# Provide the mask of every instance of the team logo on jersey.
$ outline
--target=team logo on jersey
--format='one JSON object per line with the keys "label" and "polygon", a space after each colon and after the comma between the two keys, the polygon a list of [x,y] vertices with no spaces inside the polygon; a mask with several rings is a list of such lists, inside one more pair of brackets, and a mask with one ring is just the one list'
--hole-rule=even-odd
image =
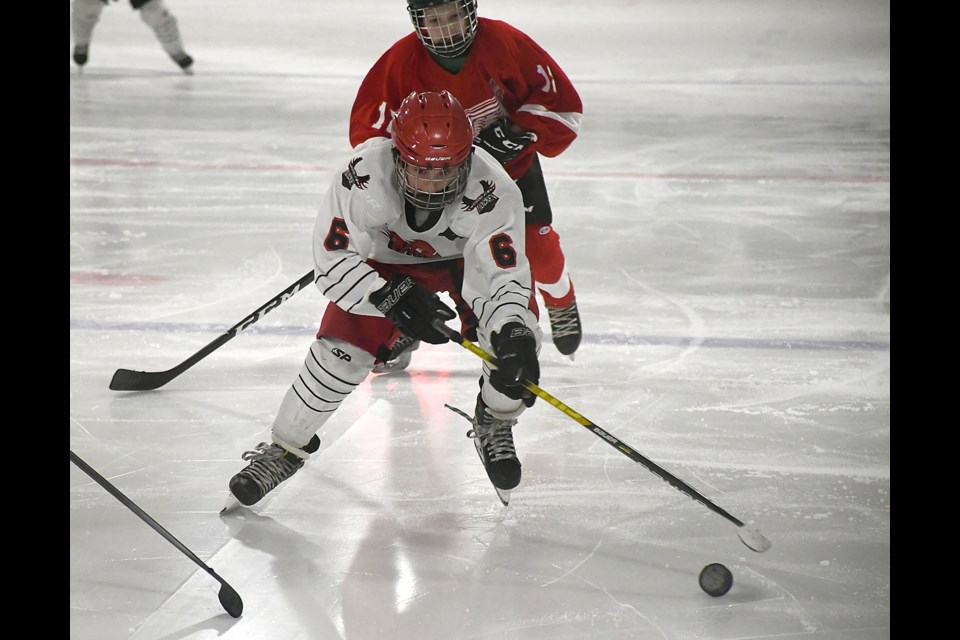
{"label": "team logo on jersey", "polygon": [[389,235],[388,248],[394,251],[407,255],[415,256],[421,258],[434,258],[441,256],[428,242],[418,239],[411,242],[406,241],[394,232],[389,230]]}
{"label": "team logo on jersey", "polygon": [[462,210],[467,211],[476,210],[479,215],[490,211],[496,206],[496,202],[500,199],[494,193],[496,187],[495,183],[479,180],[480,184],[484,191],[476,198],[471,199],[465,196],[462,199]]}
{"label": "team logo on jersey", "polygon": [[350,189],[354,186],[362,190],[366,188],[370,180],[370,175],[360,176],[354,168],[362,159],[362,157],[356,157],[350,161],[347,170],[342,173],[342,183],[343,187]]}
{"label": "team logo on jersey", "polygon": [[476,132],[483,131],[507,114],[502,105],[504,98],[504,92],[492,77],[488,81],[492,92],[492,96],[469,108],[465,107],[465,111],[472,124]]}
{"label": "team logo on jersey", "polygon": [[446,238],[452,242],[456,242],[455,241],[462,236],[459,236],[455,233],[449,227],[439,235]]}

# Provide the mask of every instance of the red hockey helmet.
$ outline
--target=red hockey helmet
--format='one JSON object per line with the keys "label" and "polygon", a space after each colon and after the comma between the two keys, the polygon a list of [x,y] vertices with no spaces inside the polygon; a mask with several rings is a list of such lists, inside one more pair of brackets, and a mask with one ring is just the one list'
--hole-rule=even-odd
{"label": "red hockey helmet", "polygon": [[478,23],[477,16],[477,0],[407,0],[407,10],[418,37],[424,46],[435,55],[445,58],[457,57],[468,50],[477,32]]}
{"label": "red hockey helmet", "polygon": [[473,127],[463,108],[453,95],[446,90],[438,92],[412,92],[401,104],[394,116],[391,127],[397,180],[404,197],[413,205],[426,210],[438,210],[453,202],[464,191],[473,156]]}

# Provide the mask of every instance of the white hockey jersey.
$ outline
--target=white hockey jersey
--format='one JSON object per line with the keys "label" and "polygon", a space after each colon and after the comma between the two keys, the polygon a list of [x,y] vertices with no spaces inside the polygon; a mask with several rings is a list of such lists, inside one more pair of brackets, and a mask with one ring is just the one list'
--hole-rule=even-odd
{"label": "white hockey jersey", "polygon": [[316,283],[323,295],[351,314],[383,316],[369,300],[369,293],[383,287],[387,282],[366,262],[367,258],[390,264],[427,264],[464,258],[463,299],[471,306],[480,321],[480,329],[486,333],[498,331],[504,323],[513,320],[536,326],[536,318],[527,310],[531,294],[531,273],[525,253],[524,211],[521,192],[502,166],[484,150],[475,149],[467,187],[460,198],[423,222],[415,218],[413,208],[406,205],[396,181],[391,139],[373,138],[355,148],[347,165],[334,176],[315,223],[313,242]]}

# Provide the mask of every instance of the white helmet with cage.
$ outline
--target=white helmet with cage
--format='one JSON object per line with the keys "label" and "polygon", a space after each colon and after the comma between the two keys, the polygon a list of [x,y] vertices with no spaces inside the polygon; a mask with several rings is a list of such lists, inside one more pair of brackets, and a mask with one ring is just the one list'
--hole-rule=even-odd
{"label": "white helmet with cage", "polygon": [[467,52],[477,32],[477,0],[407,0],[407,10],[419,39],[426,48],[439,57],[453,58]]}

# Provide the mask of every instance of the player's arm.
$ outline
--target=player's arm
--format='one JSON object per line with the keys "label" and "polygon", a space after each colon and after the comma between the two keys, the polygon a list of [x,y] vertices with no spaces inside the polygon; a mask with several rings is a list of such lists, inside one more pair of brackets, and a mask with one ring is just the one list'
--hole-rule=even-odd
{"label": "player's arm", "polygon": [[394,103],[394,87],[398,80],[397,74],[402,71],[392,64],[392,52],[388,49],[368,72],[361,84],[352,107],[349,122],[349,141],[354,147],[374,137],[390,137],[389,129],[393,111],[398,107],[399,102]]}
{"label": "player's arm", "polygon": [[473,143],[491,154],[500,164],[505,165],[519,156],[526,148],[537,142],[537,136],[534,132],[524,130],[512,122],[508,116],[504,116],[478,133]]}
{"label": "player's arm", "polygon": [[542,156],[553,157],[564,151],[578,135],[583,111],[582,100],[572,82],[563,70],[549,54],[533,40],[519,33],[516,45],[516,60],[527,86],[527,92],[520,105],[510,117],[512,125],[536,135],[536,149]]}
{"label": "player's arm", "polygon": [[476,313],[482,327],[489,333],[499,331],[504,324],[513,321],[537,323],[528,308],[532,292],[530,267],[525,252],[525,235],[522,197],[519,190],[508,176],[496,182],[498,200],[494,210],[478,216],[476,229],[468,241],[464,251],[465,273],[463,296]]}
{"label": "player's arm", "polygon": [[[465,260],[480,267],[474,273],[480,272],[484,276],[474,281],[468,277],[464,284],[464,298],[470,301],[483,329],[481,335],[489,336],[489,344],[498,362],[497,368],[490,373],[490,382],[494,388],[511,398],[522,399],[530,407],[536,397],[523,387],[521,381],[539,382],[537,319],[529,309],[529,301],[532,294],[529,264],[525,255],[522,204],[519,191],[512,182],[504,182],[506,189],[500,203],[504,208],[495,226],[489,226],[495,215],[478,224],[477,242],[468,244],[470,252],[465,254]],[[477,285],[484,287],[485,292],[474,291]],[[468,274],[471,267],[465,264]]]}
{"label": "player's arm", "polygon": [[321,206],[315,221],[313,236],[313,247],[315,284],[323,295],[345,310],[360,315],[382,315],[369,300],[369,294],[387,283],[364,259],[369,253],[373,240],[362,224],[357,204],[351,197],[351,191],[342,186],[340,173],[336,173]]}

